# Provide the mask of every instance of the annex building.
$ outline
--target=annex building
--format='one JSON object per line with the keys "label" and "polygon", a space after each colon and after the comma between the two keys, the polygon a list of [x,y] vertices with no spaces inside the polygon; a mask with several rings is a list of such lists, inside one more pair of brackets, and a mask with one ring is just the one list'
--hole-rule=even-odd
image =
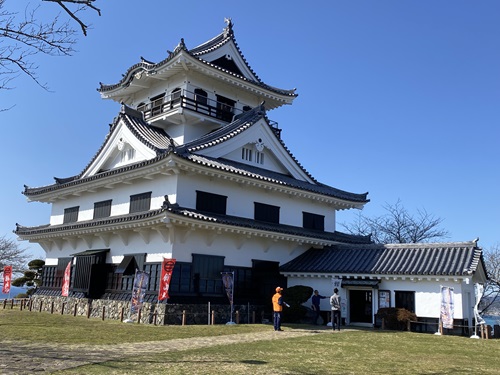
{"label": "annex building", "polygon": [[160,62],[141,61],[129,68],[119,82],[98,88],[102,98],[119,102],[120,108],[100,148],[76,176],[55,179],[53,185],[24,188],[27,200],[51,204],[51,215],[48,223],[33,227],[17,225],[15,232],[20,239],[39,244],[47,254],[39,295],[60,296],[64,270],[69,261],[72,265],[70,295],[77,298],[129,300],[136,268],[148,272],[150,277],[146,300],[153,303],[157,300],[161,263],[164,258],[175,258],[177,262],[172,275],[169,304],[227,301],[221,281],[221,271],[235,271],[235,304],[268,304],[276,286],[308,285],[326,295],[332,292],[332,279],[339,283],[344,304],[343,316],[348,324],[372,324],[379,305],[406,307],[424,319],[439,317],[440,285],[452,285],[455,295],[455,318],[471,322],[474,302],[473,283],[483,283],[486,277],[481,251],[476,241],[460,243],[391,245],[373,244],[369,237],[349,235],[336,230],[336,214],[339,210],[360,209],[369,202],[367,194],[344,191],[321,183],[304,168],[282,141],[280,127],[267,116],[274,108],[292,104],[297,95],[295,91],[274,87],[262,81],[246,60],[236,41],[231,21],[226,19],[227,25],[220,34],[195,48],[188,48],[183,40]]}

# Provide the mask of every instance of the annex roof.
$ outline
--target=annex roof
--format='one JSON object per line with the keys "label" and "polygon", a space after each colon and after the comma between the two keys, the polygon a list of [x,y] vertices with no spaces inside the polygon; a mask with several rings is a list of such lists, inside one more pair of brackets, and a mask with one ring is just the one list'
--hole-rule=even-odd
{"label": "annex roof", "polygon": [[280,267],[280,271],[284,273],[321,273],[354,274],[371,276],[384,275],[461,276],[474,274],[480,263],[484,266],[481,248],[477,247],[477,240],[467,242],[431,243],[402,244],[339,245],[318,249],[311,249],[298,257]]}

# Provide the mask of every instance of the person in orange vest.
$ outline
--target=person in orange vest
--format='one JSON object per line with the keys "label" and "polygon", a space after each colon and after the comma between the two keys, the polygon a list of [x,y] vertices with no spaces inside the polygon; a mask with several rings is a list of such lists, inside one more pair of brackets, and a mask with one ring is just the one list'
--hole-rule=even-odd
{"label": "person in orange vest", "polygon": [[272,296],[273,311],[274,327],[274,331],[283,331],[281,328],[281,319],[282,315],[283,305],[290,307],[290,305],[286,303],[283,299],[281,292],[283,291],[283,288],[279,287],[276,288],[276,293]]}

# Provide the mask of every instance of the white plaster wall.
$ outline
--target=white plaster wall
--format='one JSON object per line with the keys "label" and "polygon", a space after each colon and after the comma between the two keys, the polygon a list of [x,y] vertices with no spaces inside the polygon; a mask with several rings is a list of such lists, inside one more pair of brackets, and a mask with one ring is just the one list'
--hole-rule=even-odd
{"label": "white plaster wall", "polygon": [[[196,230],[189,233],[187,240],[181,243],[177,238],[173,246],[173,257],[179,261],[192,262],[192,253],[210,255],[225,256],[225,265],[248,267],[252,267],[252,259],[271,261],[276,261],[282,264],[287,262],[306,251],[309,247],[289,242],[276,242],[267,239],[252,237],[241,238],[241,235],[224,232],[221,234],[215,234],[211,231],[205,230]],[[212,240],[211,236],[215,236]]]}
{"label": "white plaster wall", "polygon": [[254,202],[280,206],[280,223],[293,226],[302,227],[303,223],[302,211],[305,211],[325,216],[325,231],[335,231],[335,210],[321,203],[303,198],[293,197],[289,195],[240,184],[235,183],[227,180],[222,181],[216,178],[203,178],[198,175],[187,175],[183,174],[179,181],[179,187],[177,197],[177,202],[182,206],[196,208],[196,190],[208,192],[227,196],[227,215],[238,216],[253,219],[254,215]]}
{"label": "white plaster wall", "polygon": [[64,215],[64,209],[72,207],[79,206],[78,222],[92,220],[93,218],[94,203],[97,202],[112,199],[111,217],[121,215],[128,214],[130,205],[130,196],[151,191],[151,209],[157,209],[161,207],[164,201],[164,196],[168,195],[175,199],[177,176],[169,176],[157,175],[157,179],[149,180],[142,179],[134,180],[133,184],[128,185],[122,184],[115,185],[113,189],[101,189],[94,193],[89,193],[62,200],[57,201],[52,204],[52,209],[50,221],[50,225],[58,225],[63,223]]}

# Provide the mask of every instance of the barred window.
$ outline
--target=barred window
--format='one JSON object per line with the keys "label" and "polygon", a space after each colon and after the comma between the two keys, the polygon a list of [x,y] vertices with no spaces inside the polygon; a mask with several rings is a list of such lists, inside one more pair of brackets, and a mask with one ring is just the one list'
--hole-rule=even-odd
{"label": "barred window", "polygon": [[93,218],[96,219],[102,218],[109,217],[111,212],[111,208],[112,200],[105,200],[107,201],[95,202],[94,205],[94,214]]}
{"label": "barred window", "polygon": [[64,217],[63,222],[64,224],[68,223],[77,222],[78,220],[79,206],[75,206],[77,207],[66,208],[64,211]]}
{"label": "barred window", "polygon": [[138,212],[147,211],[150,209],[151,197],[152,192],[146,192],[148,193],[143,193],[130,196],[130,206],[129,213],[133,213]]}

